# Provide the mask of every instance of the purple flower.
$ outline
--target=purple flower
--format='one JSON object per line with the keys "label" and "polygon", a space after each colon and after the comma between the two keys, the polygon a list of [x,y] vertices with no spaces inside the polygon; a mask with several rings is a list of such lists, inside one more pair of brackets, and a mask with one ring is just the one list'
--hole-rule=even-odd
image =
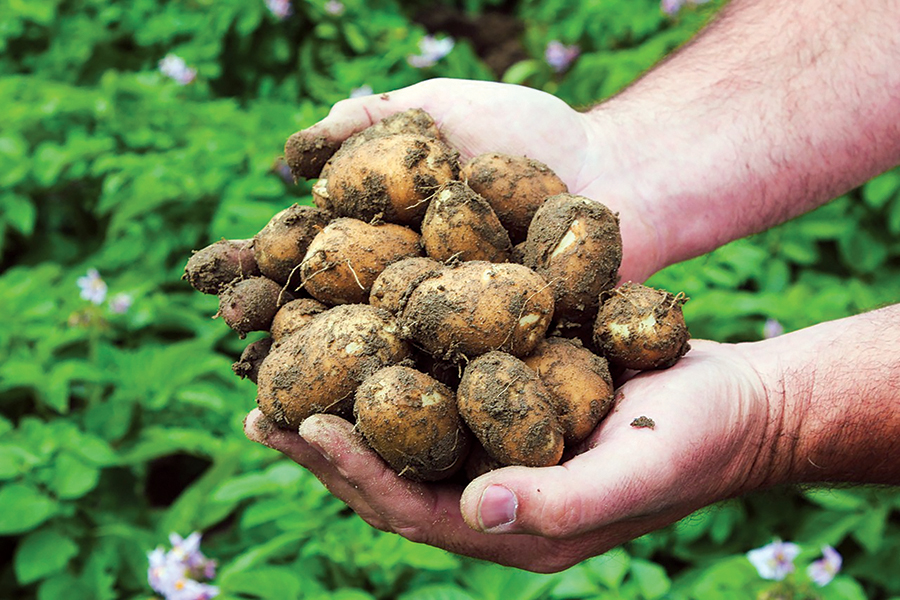
{"label": "purple flower", "polygon": [[832,546],[825,546],[822,548],[823,558],[813,562],[807,569],[807,573],[811,580],[819,586],[824,586],[831,582],[835,575],[840,571],[842,564],[842,557]]}
{"label": "purple flower", "polygon": [[416,68],[425,68],[433,66],[442,58],[448,55],[454,47],[455,42],[452,37],[447,37],[438,39],[430,35],[426,35],[420,40],[419,45],[420,54],[407,56],[407,60],[410,65]]}
{"label": "purple flower", "polygon": [[345,8],[341,2],[337,0],[330,0],[324,5],[324,10],[329,14],[333,16],[339,16],[344,12]]}
{"label": "purple flower", "polygon": [[351,90],[349,96],[351,98],[357,98],[372,95],[373,93],[373,88],[369,85],[366,84]]}
{"label": "purple flower", "polygon": [[99,272],[94,268],[90,268],[86,275],[77,279],[77,284],[81,291],[80,297],[91,302],[96,305],[102,304],[107,295],[107,285],[100,276]]}
{"label": "purple flower", "polygon": [[768,318],[765,323],[763,329],[763,335],[764,339],[770,339],[782,335],[784,332],[784,328],[776,319]]}
{"label": "purple flower", "polygon": [[265,4],[270,12],[279,19],[284,20],[292,14],[292,7],[289,0],[265,0]]}
{"label": "purple flower", "polygon": [[189,68],[184,60],[180,57],[170,53],[163,59],[159,61],[158,66],[160,72],[164,75],[172,79],[181,85],[186,85],[192,82],[196,78],[197,72],[195,69]]}
{"label": "purple flower", "polygon": [[800,551],[800,547],[793,543],[777,540],[765,546],[748,552],[746,556],[756,569],[761,577],[765,579],[778,581],[782,580],[790,573],[794,571],[794,560]]}
{"label": "purple flower", "polygon": [[165,600],[208,600],[218,595],[220,591],[217,587],[198,581],[199,578],[212,579],[215,575],[215,561],[206,558],[199,549],[201,534],[194,532],[185,539],[174,533],[169,536],[173,548],[166,553],[160,546],[148,554],[149,567],[148,572],[148,582],[153,589],[164,596]]}
{"label": "purple flower", "polygon": [[115,314],[123,314],[128,311],[134,301],[131,295],[126,293],[119,293],[112,297],[109,302],[110,310]]}
{"label": "purple flower", "polygon": [[696,5],[702,4],[707,2],[710,0],[661,0],[660,4],[662,11],[669,15],[675,15],[686,3]]}
{"label": "purple flower", "polygon": [[564,72],[580,54],[580,49],[577,45],[567,46],[556,40],[552,40],[547,45],[545,52],[545,60],[557,73]]}

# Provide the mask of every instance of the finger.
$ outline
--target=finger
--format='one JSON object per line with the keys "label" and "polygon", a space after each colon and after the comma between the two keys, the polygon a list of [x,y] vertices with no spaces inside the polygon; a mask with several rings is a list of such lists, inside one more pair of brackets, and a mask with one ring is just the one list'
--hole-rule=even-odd
{"label": "finger", "polygon": [[382,530],[388,530],[389,526],[380,516],[367,505],[358,492],[341,477],[325,455],[305,440],[295,431],[280,428],[262,414],[258,409],[254,409],[245,419],[244,424],[245,435],[250,439],[282,453],[290,459],[311,471],[331,493],[342,500],[362,518],[372,526]]}
{"label": "finger", "polygon": [[585,549],[590,545],[587,541],[572,544],[566,548],[558,548],[549,540],[515,535],[491,535],[472,530],[463,520],[459,510],[460,486],[438,483],[420,484],[398,476],[370,451],[348,423],[329,415],[315,415],[304,421],[299,431],[308,443],[320,449],[337,471],[360,496],[361,500],[384,519],[391,530],[415,542],[424,543],[464,555],[533,570],[561,569],[588,556]]}

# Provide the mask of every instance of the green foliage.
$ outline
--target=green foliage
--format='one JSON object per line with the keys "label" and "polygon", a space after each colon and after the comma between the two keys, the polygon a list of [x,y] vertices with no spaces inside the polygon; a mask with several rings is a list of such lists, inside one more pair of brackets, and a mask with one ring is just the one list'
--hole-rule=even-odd
{"label": "green foliage", "polygon": [[[307,471],[244,439],[240,420],[253,404],[254,387],[231,376],[229,367],[242,345],[213,315],[216,299],[191,293],[179,278],[187,255],[216,239],[251,237],[280,207],[309,200],[309,186],[284,182],[277,161],[287,135],[320,119],[330,106],[366,84],[379,93],[435,76],[492,78],[470,42],[459,39],[450,55],[423,71],[407,64],[426,30],[410,18],[426,3],[348,0],[330,13],[324,0],[294,1],[292,17],[281,21],[259,0],[114,1],[11,0],[0,6],[0,281],[0,405],[0,534],[7,559],[0,569],[0,597],[55,599],[147,598],[147,554],[171,533],[205,532],[204,550],[218,561],[222,598],[462,600],[612,598],[734,598],[766,587],[742,554],[778,535],[815,551],[829,543],[845,555],[845,574],[820,592],[823,598],[900,597],[894,558],[900,553],[899,500],[890,490],[811,490],[757,495],[715,507],[560,574],[545,577],[468,560],[375,531],[344,508]],[[658,274],[653,283],[691,295],[685,310],[695,336],[728,341],[758,340],[768,318],[791,330],[875,307],[900,298],[900,171],[892,171],[807,216]],[[677,17],[664,16],[655,0],[611,0],[601,3],[469,0],[456,6],[470,15],[503,9],[522,19],[525,59],[509,67],[502,79],[545,89],[580,107],[615,93],[698,30],[718,10],[717,2],[683,9]],[[550,40],[579,45],[582,55],[560,74],[543,59]],[[182,87],[159,72],[158,62],[172,52],[198,72],[192,84]],[[109,290],[97,305],[79,296],[78,280],[96,268]],[[132,305],[124,311],[113,300],[127,297]]]}

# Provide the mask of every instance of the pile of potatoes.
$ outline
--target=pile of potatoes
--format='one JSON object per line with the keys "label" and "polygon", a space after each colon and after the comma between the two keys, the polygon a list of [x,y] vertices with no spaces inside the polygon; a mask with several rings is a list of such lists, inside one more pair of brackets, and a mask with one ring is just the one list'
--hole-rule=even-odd
{"label": "pile of potatoes", "polygon": [[612,370],[668,368],[688,350],[689,335],[680,309],[685,297],[631,283],[616,287],[622,255],[618,216],[598,201],[567,193],[567,187],[546,165],[529,158],[489,153],[461,165],[458,153],[446,144],[431,117],[417,108],[389,118],[347,139],[341,146],[300,132],[289,137],[284,155],[295,177],[319,178],[313,188],[314,206],[292,206],[276,214],[251,240],[221,240],[191,256],[184,276],[198,291],[219,295],[219,316],[243,338],[250,331],[269,331],[269,336],[250,344],[232,368],[258,385],[258,408],[279,426],[294,429],[311,414],[328,413],[351,419],[368,443],[396,472],[418,481],[435,481],[462,471],[470,478],[503,465],[547,466],[559,463],[565,452],[590,435],[614,404]]}

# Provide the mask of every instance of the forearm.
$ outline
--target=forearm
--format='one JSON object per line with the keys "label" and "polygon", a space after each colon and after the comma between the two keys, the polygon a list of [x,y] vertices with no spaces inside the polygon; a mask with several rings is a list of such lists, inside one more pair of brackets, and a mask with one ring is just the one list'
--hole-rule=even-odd
{"label": "forearm", "polygon": [[723,243],[754,233],[808,211],[900,162],[900,38],[895,34],[900,23],[900,5],[892,0],[839,2],[759,0],[734,0],[697,38],[616,97],[596,107],[590,115],[598,123],[597,164],[616,164],[618,175],[609,176],[608,166],[603,178],[589,185],[585,195],[632,198],[645,208],[658,238],[658,268],[710,251]]}
{"label": "forearm", "polygon": [[767,390],[769,409],[769,434],[761,450],[759,464],[771,464],[769,471],[751,474],[756,484],[830,482],[878,483],[900,485],[900,335],[900,303],[893,306],[857,316],[821,324],[807,329],[747,346],[748,353]]}

